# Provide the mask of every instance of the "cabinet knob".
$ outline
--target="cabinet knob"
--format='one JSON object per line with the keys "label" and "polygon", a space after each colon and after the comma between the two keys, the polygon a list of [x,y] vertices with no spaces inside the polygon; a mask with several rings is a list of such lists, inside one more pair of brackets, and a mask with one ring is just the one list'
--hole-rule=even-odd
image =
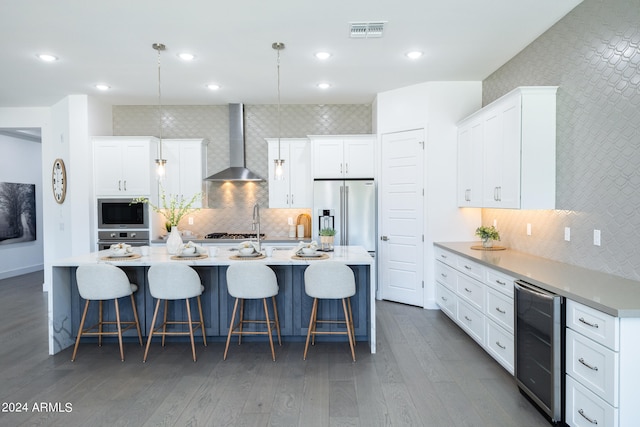
{"label": "cabinet knob", "polygon": [[387,241],[389,240],[388,236],[384,236],[384,235],[379,238],[383,241]]}

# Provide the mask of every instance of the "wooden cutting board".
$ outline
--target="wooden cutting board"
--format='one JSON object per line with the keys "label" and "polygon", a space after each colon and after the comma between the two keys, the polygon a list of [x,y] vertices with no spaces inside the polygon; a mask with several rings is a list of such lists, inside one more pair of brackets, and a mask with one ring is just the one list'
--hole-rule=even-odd
{"label": "wooden cutting board", "polygon": [[311,216],[307,214],[300,214],[297,218],[297,225],[303,225],[304,227],[304,238],[311,237]]}

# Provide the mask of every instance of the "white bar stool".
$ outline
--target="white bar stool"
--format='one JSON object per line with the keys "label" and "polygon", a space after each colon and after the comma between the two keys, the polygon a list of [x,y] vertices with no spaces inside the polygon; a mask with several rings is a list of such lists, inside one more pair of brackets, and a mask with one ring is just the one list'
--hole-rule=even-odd
{"label": "white bar stool", "polygon": [[[281,343],[280,327],[275,297],[278,293],[279,289],[276,276],[273,270],[263,264],[245,261],[240,263],[232,264],[228,267],[226,274],[228,293],[235,298],[235,302],[224,353],[224,360],[226,360],[230,341],[232,334],[239,335],[238,345],[240,345],[242,335],[268,335],[270,344],[273,361],[276,361],[272,335],[272,330],[274,326],[277,332],[279,346]],[[265,320],[244,320],[244,299],[262,299],[265,313]],[[268,331],[247,331],[242,329],[245,323],[265,323]],[[274,314],[274,321],[270,320],[267,303],[267,297],[271,297]],[[234,325],[237,311],[240,304],[240,317],[238,323]]]}
{"label": "white bar stool", "polygon": [[[351,353],[354,363],[356,359],[354,347],[355,341],[355,334],[350,299],[355,293],[355,278],[352,270],[344,264],[336,261],[322,261],[310,265],[305,271],[304,278],[306,295],[314,298],[307,335],[303,359],[306,360],[310,337],[314,336],[313,345],[315,344],[315,335],[325,334],[330,335],[347,335],[351,349]],[[335,320],[317,320],[318,299],[341,299],[344,313],[345,321]],[[316,323],[337,323],[346,325],[346,331],[316,331]]]}
{"label": "white bar stool", "polygon": [[[164,348],[166,335],[186,335],[190,337],[193,361],[197,361],[194,338],[194,330],[201,328],[204,346],[207,346],[205,330],[200,296],[204,290],[197,272],[191,266],[175,263],[163,263],[152,265],[148,271],[149,292],[157,300],[144,355],[142,362],[146,362],[153,335],[162,335],[162,345]],[[185,299],[188,321],[167,320],[168,300],[181,300]],[[189,300],[191,298],[196,298],[199,312],[199,321],[193,321]],[[164,320],[156,329],[155,325],[161,303],[164,299]],[[188,331],[167,331],[167,325],[181,325],[188,325]]]}
{"label": "white bar stool", "polygon": [[[118,267],[108,264],[80,265],[76,271],[76,277],[79,294],[86,301],[77,336],[71,361],[75,361],[80,340],[82,336],[98,336],[98,344],[102,347],[102,335],[118,335],[121,360],[124,361],[124,355],[122,337],[122,333],[136,326],[140,343],[142,345],[142,339],[135,301],[133,293],[137,291],[137,285],[131,284],[125,273]],[[126,296],[130,296],[134,318],[134,321],[121,321],[119,309],[118,299]],[[84,325],[90,301],[99,301],[99,308],[98,323],[84,330]],[[114,300],[116,321],[103,321],[103,304],[103,300]],[[103,326],[116,324],[117,331],[105,331]],[[129,325],[123,329],[122,325]]]}

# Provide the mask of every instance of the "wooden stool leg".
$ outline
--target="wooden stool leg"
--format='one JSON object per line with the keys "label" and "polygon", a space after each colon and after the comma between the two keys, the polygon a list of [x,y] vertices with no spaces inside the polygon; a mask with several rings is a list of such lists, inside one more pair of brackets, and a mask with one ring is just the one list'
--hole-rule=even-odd
{"label": "wooden stool leg", "polygon": [[163,327],[162,343],[162,347],[166,346],[165,345],[166,330],[167,322],[168,304],[168,300],[165,300],[164,305]]}
{"label": "wooden stool leg", "polygon": [[353,343],[355,347],[357,344],[355,337],[355,332],[353,318],[351,304],[351,297],[347,298],[349,315],[349,322],[350,322],[353,339]]}
{"label": "wooden stool leg", "polygon": [[206,335],[204,320],[200,296],[197,296],[197,301],[200,319],[200,326],[202,334],[204,346],[207,346]]}
{"label": "wooden stool leg", "polygon": [[240,345],[242,336],[244,319],[244,305],[245,301],[241,297],[240,302],[240,311],[239,330],[239,334],[238,345]]}
{"label": "wooden stool leg", "polygon": [[99,302],[98,333],[98,342],[100,348],[102,346],[102,342],[103,322],[103,302],[101,299]]}
{"label": "wooden stool leg", "polygon": [[86,300],[85,306],[81,320],[74,349],[71,360],[72,362],[75,361],[76,355],[78,348],[81,336],[82,336],[82,332],[86,317],[89,305],[89,300]]}
{"label": "wooden stool leg", "polygon": [[271,326],[268,310],[266,299],[267,298],[263,298],[263,303],[267,328],[269,340],[272,356],[273,361],[275,362],[276,358],[275,357],[275,352],[274,348],[273,341]]}
{"label": "wooden stool leg", "polygon": [[277,330],[278,340],[279,345],[281,346],[281,336],[280,331],[279,318],[277,309],[276,300],[275,296],[272,296],[272,300],[274,313],[276,330]]}
{"label": "wooden stool leg", "polygon": [[136,321],[136,326],[139,339],[140,345],[143,346],[143,342],[141,332],[137,310],[134,297],[132,292],[131,296],[131,302],[133,310],[134,317],[135,323]]}
{"label": "wooden stool leg", "polygon": [[345,318],[345,322],[347,327],[347,333],[349,340],[350,347],[353,360],[355,363],[355,352],[354,348],[352,332],[349,319],[349,315],[345,298],[343,298],[342,301],[343,309]]}
{"label": "wooden stool leg", "polygon": [[234,305],[233,313],[232,316],[229,327],[229,330],[224,353],[223,360],[226,360],[230,341],[231,337],[234,327],[234,323],[237,310],[238,306],[238,298],[236,298]]}
{"label": "wooden stool leg", "polygon": [[188,318],[188,324],[190,337],[193,359],[194,363],[196,360],[196,356],[194,338],[192,319],[190,306],[189,299],[185,299]]}
{"label": "wooden stool leg", "polygon": [[118,336],[119,345],[120,351],[121,359],[124,363],[124,354],[123,347],[122,334],[120,318],[118,299],[116,298],[114,301],[116,316],[116,321]]}
{"label": "wooden stool leg", "polygon": [[148,353],[154,330],[158,312],[159,310],[160,305],[160,301],[158,298],[156,305],[148,337],[144,355],[143,358],[143,362],[146,362]]}
{"label": "wooden stool leg", "polygon": [[303,360],[306,360],[310,337],[313,329],[315,325],[316,316],[317,304],[317,298],[314,298],[314,301],[312,306],[312,310],[309,323],[308,330],[303,358]]}

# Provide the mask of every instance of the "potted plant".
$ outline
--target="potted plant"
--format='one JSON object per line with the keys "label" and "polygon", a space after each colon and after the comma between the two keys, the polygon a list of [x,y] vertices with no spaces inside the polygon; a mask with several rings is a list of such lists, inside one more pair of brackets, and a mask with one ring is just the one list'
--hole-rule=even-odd
{"label": "potted plant", "polygon": [[493,226],[488,227],[486,226],[481,226],[476,229],[475,234],[481,238],[483,247],[488,248],[492,247],[494,239],[500,241],[500,236],[498,230]]}
{"label": "potted plant", "polygon": [[320,239],[321,243],[322,250],[329,250],[333,249],[334,237],[336,233],[335,229],[331,228],[322,228],[319,232]]}
{"label": "potted plant", "polygon": [[179,248],[183,243],[182,239],[179,234],[178,225],[183,216],[190,212],[197,211],[199,208],[192,207],[195,202],[201,199],[203,193],[197,193],[192,196],[190,200],[170,194],[166,195],[164,189],[160,185],[160,206],[156,206],[147,197],[140,197],[133,200],[132,203],[146,203],[156,212],[162,214],[166,220],[165,227],[169,233],[167,240],[167,249],[170,254],[174,254],[178,252]]}

